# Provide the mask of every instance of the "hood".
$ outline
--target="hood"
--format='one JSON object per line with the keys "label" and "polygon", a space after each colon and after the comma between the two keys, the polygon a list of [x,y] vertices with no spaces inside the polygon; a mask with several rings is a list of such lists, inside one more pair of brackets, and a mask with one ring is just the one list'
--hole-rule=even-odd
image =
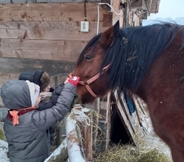
{"label": "hood", "polygon": [[29,81],[34,83],[40,86],[41,86],[41,77],[44,72],[43,70],[39,70],[35,71],[34,72],[32,71],[26,71],[21,73],[19,77],[19,80],[29,80]]}
{"label": "hood", "polygon": [[[30,88],[30,87],[26,81],[20,80],[10,80],[3,85],[1,89],[1,96],[4,106],[10,109],[15,109],[31,107],[35,102],[33,103],[31,95],[33,93],[31,92],[32,91],[36,91],[35,90],[33,85],[32,88],[30,92]],[[30,84],[34,84],[34,85],[36,84],[32,83]],[[39,95],[38,93],[37,95]]]}
{"label": "hood", "polygon": [[41,91],[45,91],[43,90],[49,85],[51,81],[50,77],[48,73],[42,70],[38,70],[33,72],[31,71],[26,71],[21,73],[19,77],[19,80],[29,80],[29,81],[34,83],[40,86]]}

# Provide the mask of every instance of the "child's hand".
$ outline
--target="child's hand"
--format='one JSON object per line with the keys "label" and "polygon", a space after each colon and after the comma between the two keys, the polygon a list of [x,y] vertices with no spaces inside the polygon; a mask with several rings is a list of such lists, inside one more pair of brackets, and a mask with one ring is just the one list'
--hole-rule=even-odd
{"label": "child's hand", "polygon": [[68,82],[72,83],[74,86],[77,86],[78,82],[79,84],[80,78],[81,77],[76,76],[72,76],[74,77],[68,78]]}

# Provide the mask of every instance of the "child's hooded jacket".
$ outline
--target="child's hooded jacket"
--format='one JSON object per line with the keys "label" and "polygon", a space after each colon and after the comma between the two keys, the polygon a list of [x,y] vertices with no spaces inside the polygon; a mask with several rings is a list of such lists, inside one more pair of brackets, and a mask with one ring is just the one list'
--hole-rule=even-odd
{"label": "child's hooded jacket", "polygon": [[[10,162],[43,162],[49,155],[49,139],[46,130],[51,126],[62,120],[70,110],[70,106],[74,97],[76,91],[76,87],[70,83],[66,83],[64,86],[62,91],[57,101],[56,105],[49,109],[41,111],[33,110],[23,114],[19,116],[19,123],[13,127],[12,120],[6,117],[4,124],[4,128],[5,134],[8,144],[9,150]],[[1,90],[1,94],[2,100],[5,106],[10,109],[16,109],[22,108],[31,107],[33,102],[31,100],[30,86],[26,82],[21,80],[13,80],[6,82],[3,86]]]}

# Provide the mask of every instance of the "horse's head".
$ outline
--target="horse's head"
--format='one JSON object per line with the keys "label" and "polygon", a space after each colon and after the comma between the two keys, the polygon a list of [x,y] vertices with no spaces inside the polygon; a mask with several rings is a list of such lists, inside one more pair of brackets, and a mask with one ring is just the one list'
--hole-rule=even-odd
{"label": "horse's head", "polygon": [[109,90],[108,82],[107,81],[108,71],[110,64],[110,62],[105,62],[103,61],[105,56],[108,49],[113,43],[116,36],[116,32],[117,34],[119,30],[119,23],[118,21],[115,25],[108,29],[104,32],[96,36],[92,39],[89,42],[83,50],[81,54],[80,55],[75,68],[72,75],[76,75],[80,77],[81,81],[77,88],[77,93],[79,98],[79,102],[86,103],[93,102],[96,96],[102,96],[106,95]]}

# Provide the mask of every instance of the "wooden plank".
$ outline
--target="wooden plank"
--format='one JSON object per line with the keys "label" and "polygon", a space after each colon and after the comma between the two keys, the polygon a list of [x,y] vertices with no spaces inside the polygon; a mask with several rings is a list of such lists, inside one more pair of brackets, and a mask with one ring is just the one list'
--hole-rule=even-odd
{"label": "wooden plank", "polygon": [[6,58],[17,58],[21,59],[25,58],[36,59],[36,58],[48,60],[59,60],[59,59],[63,60],[67,60],[68,58],[67,56],[65,57],[58,58],[56,52],[57,51],[43,51],[39,50],[41,51],[31,50],[12,50],[6,49],[2,49],[0,50],[1,52],[3,57]]}
{"label": "wooden plank", "polygon": [[47,50],[45,51],[49,50],[51,51],[54,50],[63,50],[64,42],[65,41],[56,41],[52,40],[54,41],[42,40],[34,40],[18,39],[1,39],[1,49],[5,49],[18,50],[33,50],[38,51],[38,50],[42,51]]}
{"label": "wooden plank", "polygon": [[[0,72],[0,84],[2,85],[3,82],[3,84],[7,81],[13,79],[18,79],[19,74],[12,73],[10,72],[11,73],[4,72]],[[1,86],[0,86],[0,87],[1,87]]]}
{"label": "wooden plank", "polygon": [[[86,46],[87,42],[88,41],[81,41],[77,40],[79,41],[65,41],[65,45],[64,49],[65,49],[63,52],[64,56],[68,56],[69,57],[68,61],[69,60],[72,62],[77,62],[79,56],[85,46]],[[58,55],[59,55],[63,54],[61,52],[59,53],[58,51]]]}
{"label": "wooden plank", "polygon": [[[95,100],[96,102],[96,115],[95,124],[98,126],[99,125],[99,121],[100,115],[99,116],[100,112],[100,98],[99,97]],[[94,139],[93,137],[94,141],[93,139],[94,143],[93,144],[96,150],[97,146],[96,143],[97,143],[98,129],[98,127],[96,127],[94,129]]]}
{"label": "wooden plank", "polygon": [[[22,37],[26,39],[39,39],[58,40],[88,40],[92,38],[92,37],[96,35],[97,26],[97,22],[90,22],[89,25],[90,32],[86,33],[84,33],[80,32],[80,22],[75,21],[77,22],[16,22],[18,23],[13,22],[9,22],[5,23],[6,22],[0,22],[0,38],[22,38]],[[103,32],[108,27],[102,27],[103,23],[100,23],[100,32]]]}
{"label": "wooden plank", "polygon": [[[7,50],[1,49],[0,52],[4,58],[10,58],[27,59],[25,58],[29,59],[46,60],[54,60],[67,61],[69,60],[71,62],[76,62],[78,57],[78,55],[67,55],[67,54],[65,55],[62,50],[58,51],[44,51],[28,50]],[[60,51],[60,55],[58,54]],[[75,52],[74,50],[73,52]],[[75,57],[72,57],[73,56]]]}
{"label": "wooden plank", "polygon": [[6,22],[0,21],[0,29],[19,29],[19,22],[12,21],[8,21]]}
{"label": "wooden plank", "polygon": [[24,30],[10,29],[0,29],[0,38],[15,38],[13,39],[18,38],[24,38],[25,34],[26,31]]}
{"label": "wooden plank", "polygon": [[[82,123],[82,131],[81,129],[82,134],[84,151],[86,160],[90,162],[94,161],[93,160],[93,152],[92,147],[93,143],[92,136],[93,132],[92,131],[92,123],[91,121],[88,123],[85,122],[87,121],[83,122]],[[91,112],[85,112],[85,116],[86,114],[90,119],[91,120],[92,120],[92,116],[91,114],[90,116]]]}
{"label": "wooden plank", "polygon": [[117,107],[118,109],[120,114],[121,114],[120,118],[121,118],[126,130],[127,130],[127,132],[131,137],[133,140],[134,142],[135,132],[135,131],[131,122],[130,117],[128,114],[129,112],[128,113],[128,108],[125,101],[124,97],[122,94],[121,99],[122,99],[124,108],[122,108],[121,104],[118,98],[117,91],[114,93],[116,100]]}
{"label": "wooden plank", "polygon": [[[0,5],[0,20],[3,21],[8,21],[12,20],[17,21],[21,20],[32,21],[71,21],[75,20],[76,21],[80,21],[84,20],[84,4],[82,3],[59,3],[55,4],[51,3],[46,3],[48,4],[12,4]],[[97,21],[97,3],[87,3],[86,6],[88,21]],[[103,20],[103,16],[102,12],[103,8],[99,11],[101,12],[100,21]]]}
{"label": "wooden plank", "polygon": [[[20,4],[8,4],[4,5],[0,4],[0,11],[4,11],[4,12],[8,10],[14,11],[19,10],[39,10],[45,12],[46,9],[48,11],[53,10],[61,10],[61,9],[65,12],[69,12],[70,10],[68,9],[72,9],[72,11],[76,11],[82,9],[84,9],[84,3],[81,3],[74,2],[70,3],[38,3]],[[95,11],[93,10],[98,8],[97,7],[98,2],[94,3],[86,3],[87,10],[91,11]]]}
{"label": "wooden plank", "polygon": [[[27,32],[25,38],[26,39],[38,39],[57,40],[80,40],[87,41],[89,40],[96,35],[97,31],[97,22],[90,22],[89,25],[89,31],[91,32],[86,33],[80,32],[80,22],[40,22],[42,23],[36,22],[26,22],[21,24],[20,25],[20,29],[26,30]],[[102,32],[108,28],[106,27],[102,27],[103,24],[101,22],[100,25],[99,32]]]}
{"label": "wooden plank", "polygon": [[41,69],[48,72],[51,76],[54,75],[56,75],[62,73],[70,73],[73,69],[75,64],[71,62],[61,61],[46,60],[30,59],[22,59],[4,58],[0,58],[0,72],[3,73],[12,73],[19,74],[24,71],[31,70],[36,70]]}
{"label": "wooden plank", "polygon": [[14,58],[28,58],[50,60],[61,60],[65,61],[69,60],[72,62],[76,62],[82,50],[87,43],[87,41],[57,41],[39,40],[35,40],[7,39],[2,39],[1,42],[1,47],[0,52],[2,57],[7,58],[5,57]]}
{"label": "wooden plank", "polygon": [[[19,76],[19,74],[12,73],[10,72],[10,73],[7,73],[7,72],[0,72],[0,87],[2,87],[3,84],[9,80],[12,80],[12,79],[18,79]],[[1,102],[0,102],[0,105],[1,105]],[[1,101],[1,100],[0,100]]]}
{"label": "wooden plank", "polygon": [[110,100],[110,93],[108,93],[107,97],[107,101],[106,105],[107,103],[106,112],[106,141],[105,150],[107,150],[109,146],[110,139],[111,125],[111,115],[110,110],[111,106],[110,103],[111,105]]}

